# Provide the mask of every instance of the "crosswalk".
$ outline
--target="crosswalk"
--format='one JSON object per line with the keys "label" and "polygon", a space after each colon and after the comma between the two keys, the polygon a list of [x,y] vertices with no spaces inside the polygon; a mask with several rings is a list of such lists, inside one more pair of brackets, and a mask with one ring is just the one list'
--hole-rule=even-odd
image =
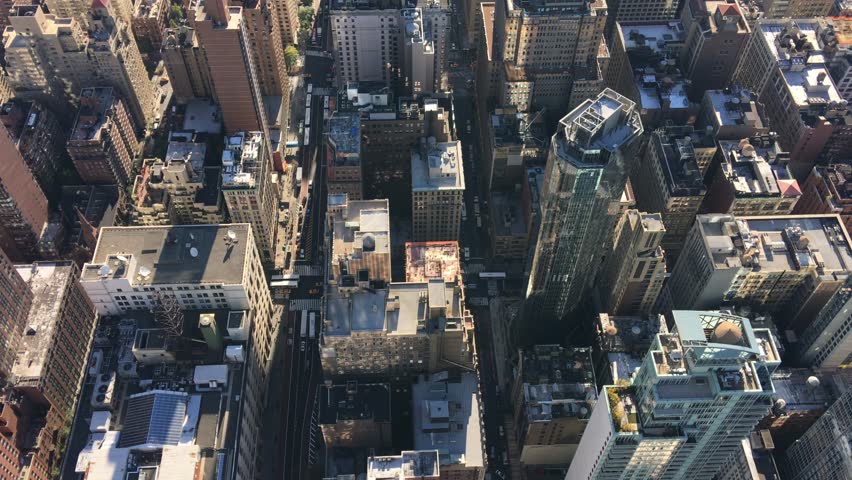
{"label": "crosswalk", "polygon": [[289,311],[301,311],[305,310],[312,311],[320,311],[322,304],[321,299],[291,299],[289,302]]}

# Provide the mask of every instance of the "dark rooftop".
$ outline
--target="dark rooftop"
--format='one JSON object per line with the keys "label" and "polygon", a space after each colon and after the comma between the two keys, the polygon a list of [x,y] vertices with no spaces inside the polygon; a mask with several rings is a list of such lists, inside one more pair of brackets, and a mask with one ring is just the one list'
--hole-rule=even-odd
{"label": "dark rooftop", "polygon": [[390,395],[390,387],[386,384],[362,384],[352,381],[342,385],[334,385],[330,387],[326,385],[321,386],[320,395],[320,424],[334,424],[340,421],[357,420],[372,420],[376,422],[389,422],[391,418]]}

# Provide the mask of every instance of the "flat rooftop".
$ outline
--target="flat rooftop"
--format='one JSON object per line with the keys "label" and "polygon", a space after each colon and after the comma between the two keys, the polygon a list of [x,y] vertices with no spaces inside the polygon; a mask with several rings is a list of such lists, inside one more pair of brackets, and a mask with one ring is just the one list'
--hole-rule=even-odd
{"label": "flat rooftop", "polygon": [[695,152],[695,148],[715,148],[715,143],[713,137],[702,132],[696,132],[690,127],[672,127],[654,132],[652,139],[660,154],[661,166],[666,178],[666,185],[671,196],[703,196],[706,192],[703,175]]}
{"label": "flat rooftop", "polygon": [[405,246],[406,258],[406,282],[427,282],[434,279],[442,279],[447,283],[459,281],[461,269],[460,265],[459,244],[453,240],[444,242],[407,242]]}
{"label": "flat rooftop", "polygon": [[464,190],[465,182],[463,168],[461,141],[430,143],[426,141],[419,150],[413,151],[411,159],[412,175],[412,190],[416,192],[449,190]]}
{"label": "flat rooftop", "polygon": [[15,269],[33,292],[33,300],[15,362],[12,368],[12,374],[16,382],[39,381],[44,373],[45,363],[52,353],[54,339],[62,316],[61,312],[66,302],[65,294],[71,282],[75,266],[70,262],[38,262],[30,265],[16,265]]}
{"label": "flat rooftop", "polygon": [[480,416],[480,408],[477,376],[471,373],[463,373],[458,377],[450,378],[447,372],[440,372],[425,378],[421,377],[412,387],[413,406],[414,448],[418,450],[427,450],[436,449],[440,451],[440,465],[461,465],[467,467],[485,467],[482,418]]}
{"label": "flat rooftop", "polygon": [[717,90],[706,90],[705,95],[713,109],[712,117],[716,125],[721,126],[749,125],[757,129],[763,129],[764,125],[758,103],[757,95],[746,89],[736,87],[731,89]]}
{"label": "flat rooftop", "polygon": [[787,20],[762,20],[758,25],[758,34],[762,36],[782,72],[790,94],[793,100],[800,109],[807,109],[812,107],[841,101],[842,97],[838,91],[826,67],[827,55],[823,50],[819,37],[820,26],[817,21]]}
{"label": "flat rooftop", "polygon": [[339,422],[358,421],[390,422],[391,418],[391,390],[389,384],[363,384],[353,381],[340,385],[321,385],[319,396],[320,405],[319,422],[322,426],[328,424],[332,425]]}
{"label": "flat rooftop", "polygon": [[80,105],[78,109],[76,118],[69,139],[71,141],[83,141],[96,140],[99,138],[102,127],[105,125],[108,111],[116,100],[112,87],[94,87],[83,89],[80,94]]}
{"label": "flat rooftop", "polygon": [[329,218],[332,234],[332,244],[331,259],[333,263],[339,259],[346,258],[358,252],[390,253],[389,200],[349,200],[345,194],[329,195]]}
{"label": "flat rooftop", "polygon": [[[112,227],[101,229],[97,245],[91,262],[84,264],[81,281],[96,281],[109,278],[127,278],[132,285],[188,284],[239,284],[243,282],[250,224],[224,224],[215,225]],[[233,233],[233,241],[228,233]]]}
{"label": "flat rooftop", "polygon": [[683,43],[685,39],[684,28],[680,21],[667,21],[669,22],[642,23],[618,22],[617,24],[626,50],[641,48],[647,48],[656,53],[667,53],[667,46],[671,43]]}
{"label": "flat rooftop", "polygon": [[738,141],[719,141],[719,148],[722,154],[721,171],[734,190],[737,197],[783,197],[798,198],[802,193],[797,181],[793,178],[788,168],[789,155],[782,151],[775,139],[768,135],[758,135]]}
{"label": "flat rooftop", "polygon": [[429,321],[429,307],[447,308],[446,317],[452,319],[461,319],[464,313],[460,291],[454,284],[434,280],[427,283],[392,283],[385,289],[371,290],[363,289],[350,294],[330,293],[325,297],[325,306],[326,336],[346,336],[361,332],[383,332],[388,335],[416,335],[428,329],[435,329],[440,326]]}
{"label": "flat rooftop", "polygon": [[827,167],[817,167],[820,174],[827,180],[831,187],[834,197],[829,199],[829,201],[843,203],[848,203],[852,198],[852,166],[845,164],[835,164]]}
{"label": "flat rooftop", "polygon": [[803,268],[814,268],[819,274],[846,273],[852,266],[852,255],[848,234],[837,215],[801,215],[754,217],[742,217],[736,218],[731,215],[699,215],[697,219],[707,250],[717,269],[740,268],[744,266],[763,272],[799,270]]}
{"label": "flat rooftop", "polygon": [[526,238],[528,234],[527,228],[526,215],[524,215],[521,194],[513,192],[492,192],[490,205],[495,235],[499,237],[504,237],[509,236]]}
{"label": "flat rooftop", "polygon": [[540,148],[547,144],[546,129],[542,112],[527,113],[519,112],[514,108],[498,107],[490,117],[490,127],[496,147],[515,145],[531,148]]}

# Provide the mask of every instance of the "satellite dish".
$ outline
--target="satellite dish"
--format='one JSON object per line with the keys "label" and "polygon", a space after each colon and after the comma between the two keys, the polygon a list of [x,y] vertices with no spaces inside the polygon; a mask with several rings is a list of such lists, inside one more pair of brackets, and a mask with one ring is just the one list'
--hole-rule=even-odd
{"label": "satellite dish", "polygon": [[128,262],[128,258],[126,256],[122,255],[117,255],[116,258],[121,261],[126,263]]}
{"label": "satellite dish", "polygon": [[815,376],[809,376],[807,380],[807,384],[810,388],[815,389],[820,386],[820,379]]}
{"label": "satellite dish", "polygon": [[99,272],[98,270],[100,276],[107,276],[110,274],[110,270],[109,266],[105,265],[103,265],[99,268]]}
{"label": "satellite dish", "polygon": [[195,240],[195,237],[193,233],[190,233],[189,236],[190,240]]}
{"label": "satellite dish", "polygon": [[233,240],[237,239],[236,238],[236,233],[232,230],[228,229],[227,234],[228,239]]}
{"label": "satellite dish", "polygon": [[641,332],[641,328],[637,325],[635,325],[631,327],[631,332],[635,335],[639,335]]}
{"label": "satellite dish", "polygon": [[146,278],[150,276],[152,272],[149,268],[142,266],[141,265],[138,272],[141,277]]}
{"label": "satellite dish", "polygon": [[198,252],[197,248],[193,247],[191,248],[190,249],[190,255],[193,259],[194,258],[198,257],[199,252]]}

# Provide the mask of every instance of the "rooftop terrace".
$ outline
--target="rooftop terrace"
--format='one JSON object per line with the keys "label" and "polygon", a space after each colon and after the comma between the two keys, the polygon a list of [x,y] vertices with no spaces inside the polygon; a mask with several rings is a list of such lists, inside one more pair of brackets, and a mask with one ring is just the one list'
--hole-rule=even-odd
{"label": "rooftop terrace", "polygon": [[459,257],[459,246],[457,242],[448,241],[446,242],[407,242],[405,247],[406,255],[406,282],[427,282],[434,279],[442,279],[446,282],[459,282],[461,271]]}
{"label": "rooftop terrace", "polygon": [[613,152],[642,132],[642,125],[634,102],[610,89],[606,89],[593,99],[588,99],[561,119],[557,133],[554,137],[554,146],[561,157],[568,161],[589,166],[593,164],[605,165],[609,157],[601,154],[602,151]]}
{"label": "rooftop terrace", "polygon": [[99,139],[101,130],[105,124],[110,110],[116,98],[113,93],[113,89],[109,87],[95,87],[83,89],[80,95],[80,104],[70,137],[70,141],[86,141]]}
{"label": "rooftop terrace", "polygon": [[254,188],[259,180],[257,176],[263,173],[264,152],[262,132],[255,131],[253,132],[241,132],[225,137],[225,145],[222,155],[222,188],[226,189],[235,188]]}
{"label": "rooftop terrace", "polygon": [[328,137],[328,141],[333,149],[333,162],[338,166],[355,166],[360,165],[361,142],[360,125],[361,120],[359,115],[351,114],[344,114],[342,115],[335,115],[327,121]]}

